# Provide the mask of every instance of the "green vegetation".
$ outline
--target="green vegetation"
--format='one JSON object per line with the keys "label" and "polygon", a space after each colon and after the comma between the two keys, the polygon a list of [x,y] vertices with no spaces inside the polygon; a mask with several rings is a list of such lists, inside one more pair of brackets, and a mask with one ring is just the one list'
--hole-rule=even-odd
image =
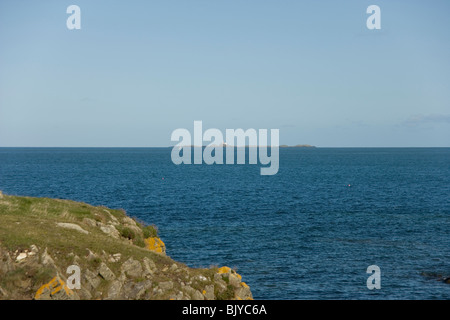
{"label": "green vegetation", "polygon": [[[28,249],[32,244],[40,248],[48,248],[50,252],[64,262],[68,266],[72,264],[74,256],[85,257],[88,249],[93,252],[100,252],[104,251],[109,254],[121,253],[123,261],[131,257],[138,258],[149,257],[153,260],[161,263],[170,264],[171,259],[165,256],[157,254],[143,248],[145,245],[142,234],[138,236],[136,231],[126,226],[116,225],[123,238],[115,239],[102,232],[99,228],[85,224],[83,219],[87,218],[102,223],[109,223],[113,218],[120,220],[126,217],[126,213],[122,210],[107,209],[103,207],[91,206],[87,204],[68,200],[11,196],[3,195],[0,201],[0,245],[10,251]],[[56,223],[76,223],[90,234],[84,234],[78,231],[59,227]],[[129,243],[126,239],[134,239],[133,243],[137,242],[136,246]],[[95,260],[89,261],[89,265],[99,263]]]}
{"label": "green vegetation", "polygon": [[[173,299],[177,298],[212,299],[234,299],[237,291],[242,289],[239,283],[232,284],[227,275],[217,278],[218,267],[192,269],[167,257],[164,252],[160,253],[151,251],[144,239],[157,237],[157,227],[131,219],[122,209],[111,209],[68,200],[11,196],[0,193],[0,299],[32,299],[42,286],[50,282],[57,274],[64,277],[68,266],[76,264],[90,280],[82,280],[83,290],[77,291],[80,299],[103,299],[116,292],[119,297],[142,299]],[[93,283],[98,283],[92,288]]]}
{"label": "green vegetation", "polygon": [[215,293],[217,300],[229,300],[233,299],[235,294],[235,290],[233,286],[228,284],[226,290],[222,292],[220,292],[216,290]]}
{"label": "green vegetation", "polygon": [[131,228],[127,227],[119,227],[116,229],[118,229],[122,237],[132,240],[135,239],[136,235],[134,231]]}
{"label": "green vegetation", "polygon": [[156,226],[152,226],[154,225],[150,226],[147,226],[143,227],[143,234],[144,238],[155,237],[157,237],[157,231],[158,233]]}

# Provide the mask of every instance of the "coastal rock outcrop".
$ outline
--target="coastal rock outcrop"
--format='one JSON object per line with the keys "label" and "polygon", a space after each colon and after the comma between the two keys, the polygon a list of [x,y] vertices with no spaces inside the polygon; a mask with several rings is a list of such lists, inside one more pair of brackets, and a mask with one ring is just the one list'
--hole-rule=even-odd
{"label": "coastal rock outcrop", "polygon": [[165,254],[166,252],[166,248],[164,243],[160,238],[156,237],[150,237],[144,240],[147,248],[149,250],[159,253]]}
{"label": "coastal rock outcrop", "polygon": [[71,201],[9,196],[3,195],[0,204],[0,299],[72,300],[85,299],[163,299],[183,300],[252,299],[252,292],[236,271],[228,267],[190,268],[183,264],[175,261],[166,255],[166,247],[163,241],[159,238],[155,227],[144,225],[127,216],[123,210],[112,210]]}

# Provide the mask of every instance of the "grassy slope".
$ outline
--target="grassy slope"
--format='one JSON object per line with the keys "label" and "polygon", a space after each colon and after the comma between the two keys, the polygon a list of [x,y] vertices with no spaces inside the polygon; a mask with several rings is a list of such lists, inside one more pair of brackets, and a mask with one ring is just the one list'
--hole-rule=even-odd
{"label": "grassy slope", "polygon": [[[124,238],[116,239],[104,233],[97,227],[90,227],[83,223],[83,219],[87,218],[106,223],[112,219],[111,215],[121,222],[126,215],[123,210],[114,210],[103,207],[96,207],[83,203],[65,200],[11,196],[0,194],[0,246],[11,252],[27,249],[33,244],[40,248],[47,248],[52,257],[57,260],[61,268],[65,268],[73,263],[73,256],[86,257],[88,249],[96,253],[104,252],[109,255],[118,253],[122,255],[121,261],[125,261],[130,257],[140,260],[146,256],[153,261],[160,270],[171,266],[175,263],[180,267],[188,269],[185,265],[176,262],[164,255],[155,253],[134,244],[129,240]],[[78,231],[57,227],[56,222],[77,223],[90,234],[83,234]],[[156,275],[154,281],[179,281],[178,276],[167,271]],[[189,269],[189,275],[201,274],[212,278],[218,268],[204,269]],[[81,268],[92,268],[101,261],[82,259],[79,262]],[[42,278],[42,284],[51,279],[51,275]],[[114,264],[110,264],[111,271],[119,273],[119,269],[114,270]],[[141,224],[137,223],[140,228],[146,228]]]}

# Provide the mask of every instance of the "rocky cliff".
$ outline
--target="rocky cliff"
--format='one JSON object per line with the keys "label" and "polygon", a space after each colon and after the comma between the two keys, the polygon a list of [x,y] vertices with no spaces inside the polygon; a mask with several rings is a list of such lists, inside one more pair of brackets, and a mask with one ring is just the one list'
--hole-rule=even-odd
{"label": "rocky cliff", "polygon": [[193,269],[168,257],[164,243],[158,236],[156,227],[146,225],[127,216],[123,210],[115,210],[104,207],[96,207],[74,201],[42,198],[21,197],[5,195],[0,192],[0,299],[168,299],[181,300],[252,299],[251,291],[236,271],[226,267],[214,267],[202,269]]}

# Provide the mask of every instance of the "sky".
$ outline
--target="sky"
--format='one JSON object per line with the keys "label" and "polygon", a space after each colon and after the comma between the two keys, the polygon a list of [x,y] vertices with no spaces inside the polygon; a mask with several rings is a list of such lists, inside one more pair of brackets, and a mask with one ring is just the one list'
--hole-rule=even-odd
{"label": "sky", "polygon": [[[193,131],[194,120],[203,120],[203,129],[280,129],[280,144],[309,144],[321,147],[450,147],[450,2],[446,0],[422,1],[378,0],[313,1],[287,0],[147,0],[87,1],[1,0],[0,5],[0,147],[155,147],[173,145],[171,134],[177,127]],[[381,8],[381,30],[370,30],[366,27],[367,7],[374,4]],[[69,30],[66,25],[67,7],[74,4],[81,8],[81,30]]]}

